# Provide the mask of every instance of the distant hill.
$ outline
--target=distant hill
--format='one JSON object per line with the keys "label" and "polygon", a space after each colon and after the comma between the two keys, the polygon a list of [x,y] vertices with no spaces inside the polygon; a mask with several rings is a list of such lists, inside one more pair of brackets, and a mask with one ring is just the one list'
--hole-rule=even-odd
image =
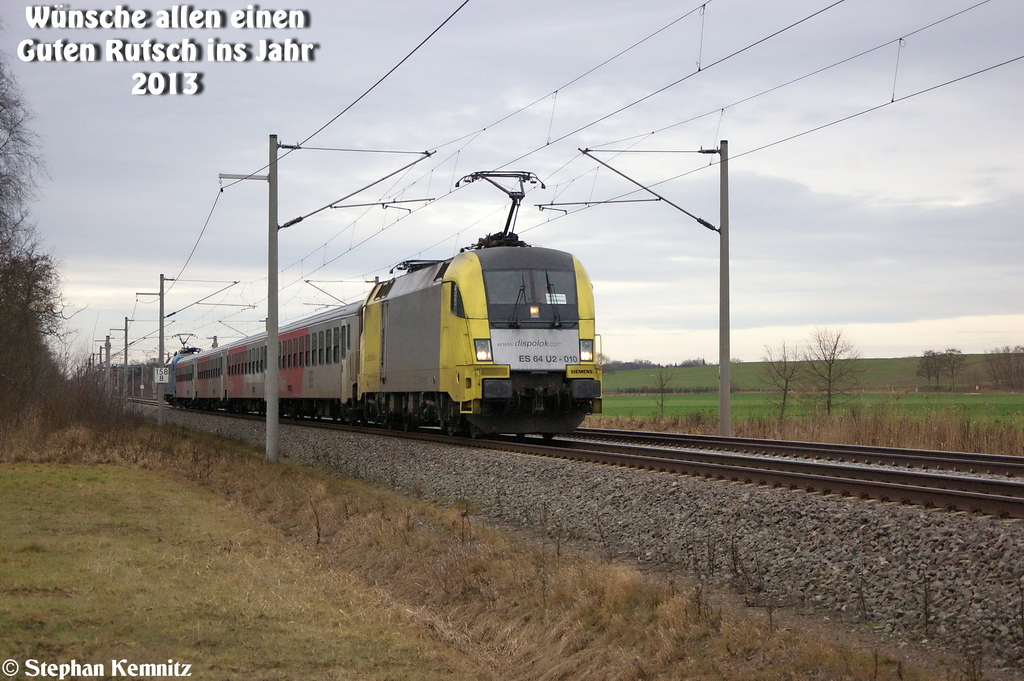
{"label": "distant hill", "polygon": [[[863,371],[860,378],[859,388],[868,392],[928,390],[928,382],[916,374],[921,357],[890,359],[866,359],[858,360]],[[697,391],[703,390],[718,391],[718,365],[711,366],[673,367],[664,369],[673,376],[669,387],[674,390]],[[658,366],[624,371],[605,371],[604,376],[604,392],[637,391],[654,386]],[[731,364],[731,379],[733,390],[754,391],[768,388],[764,381],[764,362],[744,362]],[[966,355],[966,366],[957,377],[957,389],[973,390],[977,386],[984,386],[989,382],[983,365],[984,355]],[[942,387],[948,387],[947,380],[941,380]]]}

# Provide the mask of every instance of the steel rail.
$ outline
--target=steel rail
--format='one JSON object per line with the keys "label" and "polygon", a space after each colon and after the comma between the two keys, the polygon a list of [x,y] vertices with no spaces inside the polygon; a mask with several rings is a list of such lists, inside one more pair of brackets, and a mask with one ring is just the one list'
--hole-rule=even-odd
{"label": "steel rail", "polygon": [[625,431],[606,429],[579,429],[571,437],[629,442],[646,442],[669,447],[677,446],[777,456],[790,456],[861,463],[998,475],[1024,478],[1024,456],[1001,455],[840,444],[741,438],[731,438],[671,433]]}

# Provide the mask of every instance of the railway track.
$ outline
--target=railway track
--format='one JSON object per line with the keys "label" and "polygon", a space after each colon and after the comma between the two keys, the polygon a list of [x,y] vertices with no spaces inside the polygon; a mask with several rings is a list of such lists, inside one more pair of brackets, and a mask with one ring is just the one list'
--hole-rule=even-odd
{"label": "railway track", "polygon": [[640,442],[657,446],[692,448],[753,454],[900,467],[1024,478],[1024,457],[929,450],[902,449],[882,447],[791,441],[767,440],[652,432],[628,432],[605,429],[580,429],[573,435],[573,439],[620,442]]}
{"label": "railway track", "polygon": [[[986,514],[1012,518],[1024,518],[1024,459],[1019,457],[873,447],[593,429],[582,429],[573,435],[551,441],[535,437],[502,437],[483,439],[449,437],[429,429],[404,432],[341,425],[331,422],[302,419],[281,422],[464,446],[479,447],[586,462],[650,470],[773,487]],[[259,416],[235,416],[218,411],[217,415],[264,420]]]}

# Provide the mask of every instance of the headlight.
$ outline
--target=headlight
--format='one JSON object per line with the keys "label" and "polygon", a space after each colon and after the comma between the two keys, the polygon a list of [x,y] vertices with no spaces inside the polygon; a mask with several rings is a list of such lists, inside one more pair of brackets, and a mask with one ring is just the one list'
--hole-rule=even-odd
{"label": "headlight", "polygon": [[594,339],[589,339],[586,340],[580,339],[580,362],[590,362],[594,361]]}
{"label": "headlight", "polygon": [[492,361],[492,355],[490,339],[475,339],[474,342],[476,360],[481,362],[486,361]]}

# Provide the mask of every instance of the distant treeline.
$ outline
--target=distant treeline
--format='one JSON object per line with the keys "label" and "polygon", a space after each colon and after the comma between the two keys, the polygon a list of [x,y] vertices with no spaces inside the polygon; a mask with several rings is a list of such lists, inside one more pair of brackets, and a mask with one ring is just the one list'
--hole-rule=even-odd
{"label": "distant treeline", "polygon": [[986,368],[995,386],[999,388],[1015,390],[1024,390],[1024,346],[1018,345],[1012,348],[1008,346],[991,350],[985,357]]}
{"label": "distant treeline", "polygon": [[[1020,390],[1024,389],[1024,346],[1018,345],[1014,347],[1006,346],[990,350],[981,362],[993,385],[996,389]],[[926,378],[930,387],[934,378],[936,388],[940,387],[940,380],[944,380],[948,383],[950,392],[954,389],[957,377],[967,365],[966,359],[958,348],[949,348],[944,351],[925,350],[919,362],[917,375]]]}
{"label": "distant treeline", "polygon": [[653,362],[649,360],[637,359],[630,361],[608,360],[601,365],[604,372],[624,371],[642,369],[675,368],[706,366],[704,358],[686,360],[675,364],[661,364]]}

